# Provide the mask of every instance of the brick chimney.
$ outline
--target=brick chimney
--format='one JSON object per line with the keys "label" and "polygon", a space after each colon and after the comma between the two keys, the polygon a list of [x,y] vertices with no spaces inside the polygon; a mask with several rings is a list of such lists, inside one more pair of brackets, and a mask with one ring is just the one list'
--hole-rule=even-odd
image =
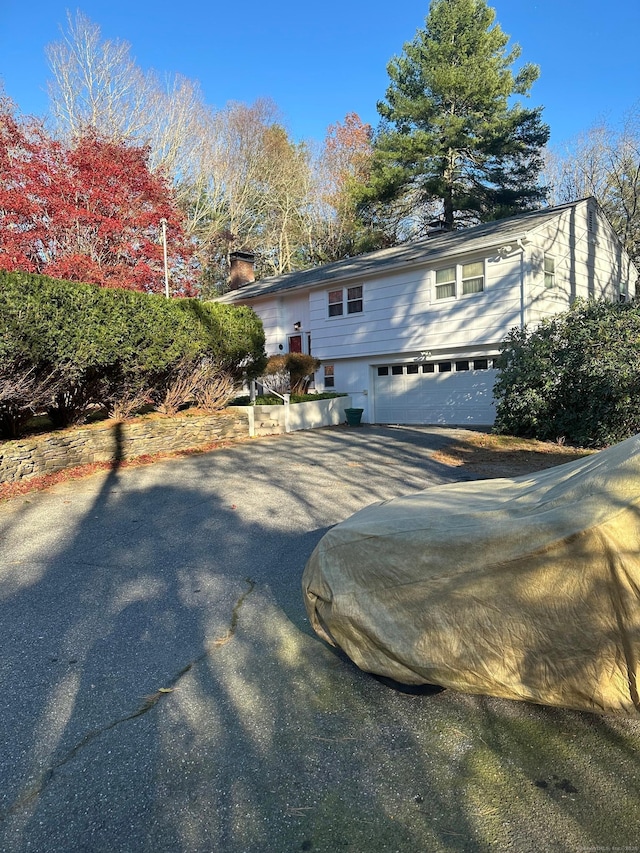
{"label": "brick chimney", "polygon": [[236,290],[245,285],[255,280],[254,267],[255,255],[249,252],[235,251],[230,254],[230,269],[229,286],[230,290]]}

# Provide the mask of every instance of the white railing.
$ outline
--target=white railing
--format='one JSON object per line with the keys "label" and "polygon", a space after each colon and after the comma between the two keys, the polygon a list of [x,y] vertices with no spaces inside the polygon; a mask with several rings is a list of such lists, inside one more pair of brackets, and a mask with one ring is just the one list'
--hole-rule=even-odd
{"label": "white railing", "polygon": [[[290,424],[290,393],[286,393],[282,394],[270,388],[263,382],[261,382],[264,394],[272,394],[282,399],[285,409],[285,432],[288,433],[291,431]],[[256,380],[251,381],[250,399],[252,404],[255,404],[256,392]]]}

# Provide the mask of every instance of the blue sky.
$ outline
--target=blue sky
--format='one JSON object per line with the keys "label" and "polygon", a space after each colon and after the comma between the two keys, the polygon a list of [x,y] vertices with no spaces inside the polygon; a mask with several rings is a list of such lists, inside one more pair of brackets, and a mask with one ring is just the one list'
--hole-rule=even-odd
{"label": "blue sky", "polygon": [[[251,103],[258,97],[271,97],[280,108],[286,125],[295,139],[323,139],[328,125],[344,118],[347,112],[356,111],[364,121],[377,125],[376,101],[384,97],[387,84],[386,64],[423,25],[429,0],[403,0],[383,3],[378,0],[324,0],[316,5],[286,0],[234,3],[209,0],[81,0],[75,4],[64,0],[0,0],[0,76],[8,93],[24,113],[43,115],[47,110],[46,82],[49,76],[44,50],[47,43],[59,38],[67,8],[79,9],[101,28],[104,37],[127,40],[141,68],[180,74],[199,81],[208,103],[221,108],[229,100]],[[551,125],[551,145],[558,145],[603,119],[615,126],[632,107],[640,105],[640,2],[632,0],[604,3],[594,0],[497,0],[491,4],[504,31],[522,46],[522,61],[539,63],[542,75],[533,88],[529,104],[545,106],[544,119]]]}

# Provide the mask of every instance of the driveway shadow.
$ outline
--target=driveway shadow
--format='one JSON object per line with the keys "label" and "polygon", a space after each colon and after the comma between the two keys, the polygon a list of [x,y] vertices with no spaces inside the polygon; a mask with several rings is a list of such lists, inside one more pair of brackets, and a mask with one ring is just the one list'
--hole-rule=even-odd
{"label": "driveway shadow", "polygon": [[604,840],[632,843],[631,804],[639,794],[635,774],[640,727],[635,723],[443,692],[423,696],[387,688],[317,640],[307,623],[300,590],[301,572],[315,544],[329,527],[366,504],[462,476],[430,457],[451,438],[440,432],[367,428],[356,431],[324,430],[247,443],[208,454],[137,469],[121,469],[1,505],[0,640],[2,644],[0,846],[3,851],[159,851],[241,853],[249,851],[477,851],[502,849],[537,850]]}

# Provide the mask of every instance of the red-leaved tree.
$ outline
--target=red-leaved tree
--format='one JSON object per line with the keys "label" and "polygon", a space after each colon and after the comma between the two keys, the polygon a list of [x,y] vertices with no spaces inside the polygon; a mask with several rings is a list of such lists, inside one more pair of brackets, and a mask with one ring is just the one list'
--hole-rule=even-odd
{"label": "red-leaved tree", "polygon": [[169,185],[162,176],[150,172],[147,163],[148,152],[144,148],[102,139],[90,132],[67,145],[52,139],[36,120],[18,121],[7,99],[0,103],[0,268],[42,273],[54,277],[150,292],[163,292],[165,287],[163,249],[160,238],[162,218],[166,220],[170,290],[173,295],[193,295],[196,273],[193,267],[194,247],[183,231],[182,219]]}

